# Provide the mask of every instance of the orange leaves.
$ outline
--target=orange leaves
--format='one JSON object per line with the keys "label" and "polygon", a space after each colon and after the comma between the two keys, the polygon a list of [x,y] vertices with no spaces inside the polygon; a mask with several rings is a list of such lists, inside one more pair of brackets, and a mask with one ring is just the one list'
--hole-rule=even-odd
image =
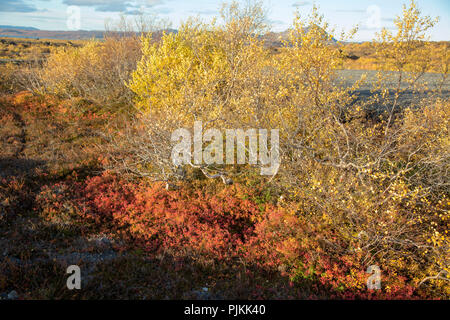
{"label": "orange leaves", "polygon": [[[248,198],[248,194],[260,197],[258,188],[248,189],[240,185],[225,187],[213,195],[204,189],[193,190],[187,185],[180,185],[178,190],[166,190],[161,183],[151,184],[144,182],[127,182],[107,173],[101,176],[90,178],[83,182],[69,182],[57,184],[44,189],[38,197],[40,207],[45,208],[44,212],[54,219],[64,214],[66,207],[75,208],[81,223],[92,221],[106,231],[119,233],[134,247],[143,247],[149,256],[167,253],[181,259],[188,257],[233,266],[237,261],[272,272],[280,272],[291,279],[293,287],[305,281],[313,281],[317,284],[309,289],[311,296],[321,296],[326,292],[327,296],[346,299],[365,298],[412,298],[417,294],[407,277],[399,277],[392,265],[382,267],[383,290],[378,292],[368,292],[365,284],[368,276],[365,272],[367,266],[363,262],[366,253],[353,251],[331,225],[324,223],[319,215],[315,216],[295,209],[287,210],[264,202],[264,209]],[[341,251],[334,250],[339,243],[343,247]]]}

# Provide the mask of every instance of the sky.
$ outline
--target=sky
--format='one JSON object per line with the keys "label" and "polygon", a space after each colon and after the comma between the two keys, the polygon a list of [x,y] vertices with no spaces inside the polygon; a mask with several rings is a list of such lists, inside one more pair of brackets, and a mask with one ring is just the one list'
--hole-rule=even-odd
{"label": "sky", "polygon": [[[117,20],[121,14],[132,16],[140,12],[155,14],[171,21],[173,29],[177,27],[190,16],[199,16],[207,22],[218,15],[223,0],[191,0],[187,1],[175,0],[33,0],[0,0],[0,25],[8,25],[34,27],[44,30],[71,30],[75,29],[92,30],[103,30],[106,19]],[[297,9],[301,15],[305,15],[311,10],[313,2],[319,6],[320,10],[330,24],[338,30],[349,30],[358,23],[359,31],[355,37],[354,41],[364,41],[373,40],[374,34],[384,27],[392,30],[394,17],[401,12],[402,4],[410,0],[318,0],[314,1],[278,0],[266,0],[265,5],[268,10],[268,19],[272,26],[273,31],[284,31],[290,27],[295,13]],[[450,42],[450,0],[416,0],[424,15],[440,16],[440,23],[431,31],[431,39],[437,41],[445,40]]]}

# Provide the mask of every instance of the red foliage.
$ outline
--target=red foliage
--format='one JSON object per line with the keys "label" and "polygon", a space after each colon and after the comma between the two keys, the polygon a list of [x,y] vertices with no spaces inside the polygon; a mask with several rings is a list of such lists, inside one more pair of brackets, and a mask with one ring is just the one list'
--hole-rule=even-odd
{"label": "red foliage", "polygon": [[[267,205],[263,209],[255,203],[247,199],[245,190],[238,186],[227,187],[217,194],[182,189],[168,192],[161,184],[154,184],[125,182],[113,175],[105,174],[85,181],[60,184],[49,187],[40,194],[40,205],[46,208],[48,212],[57,212],[63,199],[71,198],[78,209],[79,215],[82,219],[90,219],[112,232],[119,232],[137,245],[147,250],[149,254],[167,253],[175,257],[188,257],[212,259],[219,262],[231,264],[237,258],[258,269],[280,272],[291,280],[286,281],[285,287],[293,292],[298,292],[298,286],[305,285],[305,281],[313,283],[309,288],[310,298],[327,297],[342,299],[411,299],[415,293],[413,288],[407,285],[406,279],[383,274],[383,282],[391,285],[384,290],[376,291],[367,290],[365,284],[368,276],[365,272],[367,267],[360,264],[361,258],[356,254],[343,253],[339,256],[328,254],[321,244],[321,239],[326,236],[333,240],[333,231],[325,231],[312,221],[281,208]],[[58,190],[56,197],[50,196],[54,189]]]}

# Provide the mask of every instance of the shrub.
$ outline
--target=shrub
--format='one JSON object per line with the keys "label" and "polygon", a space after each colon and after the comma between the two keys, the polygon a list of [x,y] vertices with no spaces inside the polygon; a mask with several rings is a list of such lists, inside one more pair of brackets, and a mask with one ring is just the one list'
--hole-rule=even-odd
{"label": "shrub", "polygon": [[[149,257],[165,256],[183,260],[192,259],[204,265],[217,266],[218,270],[235,270],[241,266],[269,274],[279,272],[292,283],[291,294],[296,292],[294,287],[301,288],[302,295],[311,298],[328,298],[351,299],[360,298],[383,299],[428,298],[431,292],[418,290],[413,275],[418,275],[415,266],[401,262],[387,265],[383,255],[375,255],[368,258],[360,247],[364,244],[362,238],[354,241],[354,247],[347,245],[339,230],[335,229],[328,215],[320,217],[299,210],[296,204],[288,208],[277,207],[266,202],[262,207],[248,198],[256,192],[240,185],[222,187],[214,193],[207,190],[183,188],[171,191],[165,190],[162,184],[149,184],[145,182],[127,182],[113,175],[106,173],[102,176],[90,178],[83,182],[68,182],[55,184],[43,189],[36,199],[46,219],[53,220],[65,214],[82,223],[94,222],[106,232],[120,234],[132,248],[143,248]],[[370,264],[382,264],[382,291],[367,290],[366,282],[369,275],[364,272]],[[290,288],[289,282],[277,284],[278,290],[285,287]]]}
{"label": "shrub", "polygon": [[[240,186],[226,187],[216,195],[191,189],[192,185],[203,185],[198,176],[175,186],[179,190],[164,190],[161,184],[149,185],[146,179],[134,184],[109,175],[89,179],[86,185],[77,182],[71,196],[82,216],[91,218],[125,234],[152,253],[167,253],[229,263],[235,259],[272,271],[279,270],[297,284],[309,282],[311,292],[320,297],[319,286],[328,288],[338,298],[370,297],[375,298],[447,297],[449,276],[448,197],[449,134],[448,127],[449,102],[438,97],[443,87],[432,90],[418,80],[436,66],[427,54],[426,33],[436,23],[432,18],[421,16],[413,1],[396,21],[397,34],[383,30],[376,44],[375,64],[394,71],[395,87],[389,87],[385,74],[380,73],[369,99],[355,94],[365,77],[350,87],[340,84],[337,75],[345,60],[342,44],[334,41],[333,32],[315,7],[307,20],[297,14],[289,37],[277,55],[271,55],[260,36],[262,11],[252,6],[241,8],[236,3],[223,7],[223,24],[206,24],[190,19],[178,32],[164,34],[158,44],[148,34],[141,37],[142,56],[133,71],[132,63],[115,69],[106,59],[112,53],[106,48],[131,41],[121,39],[103,43],[90,42],[82,48],[58,52],[48,60],[48,83],[56,92],[83,97],[95,96],[88,84],[96,83],[108,99],[128,88],[139,111],[132,123],[126,121],[120,131],[110,127],[112,140],[105,163],[135,174],[166,182],[173,182],[175,177],[188,180],[171,162],[171,134],[175,129],[192,127],[195,120],[202,120],[206,128],[280,128],[282,168],[268,183],[274,194],[283,196],[278,201],[248,200],[255,189],[239,190]],[[374,263],[383,270],[384,291],[377,293],[365,290],[365,270]],[[265,178],[257,178],[250,167],[237,168],[230,165],[218,168],[200,167],[227,173],[239,172],[241,180],[253,186],[268,182]],[[42,201],[46,210],[55,214],[54,203]],[[443,82],[447,72],[447,55],[443,52]],[[93,67],[112,71],[103,79]],[[413,94],[413,101],[403,100],[405,94]],[[129,47],[123,46],[124,55],[128,58]],[[419,92],[430,93],[422,99]],[[61,66],[63,62],[76,70]]]}
{"label": "shrub", "polygon": [[16,74],[18,71],[18,67],[10,63],[5,63],[7,64],[1,64],[0,67],[0,92],[5,93],[12,93],[17,85],[17,78]]}
{"label": "shrub", "polygon": [[50,92],[63,97],[78,97],[90,100],[95,103],[104,106],[118,107],[129,104],[131,97],[130,93],[126,87],[125,82],[135,67],[140,55],[140,43],[135,37],[123,37],[121,38],[108,38],[103,42],[91,40],[81,47],[58,48],[50,54],[42,72],[42,83]]}
{"label": "shrub", "polygon": [[85,42],[80,46],[64,47],[57,48],[51,52],[42,69],[35,72],[41,86],[40,91],[53,93],[65,98],[76,97],[90,101],[103,108],[116,110],[125,108],[130,112],[133,95],[126,85],[132,72],[136,69],[136,65],[142,54],[140,36],[145,34],[152,33],[169,26],[166,21],[153,16],[140,15],[133,21],[122,16],[118,22],[108,21],[103,41],[93,39]]}

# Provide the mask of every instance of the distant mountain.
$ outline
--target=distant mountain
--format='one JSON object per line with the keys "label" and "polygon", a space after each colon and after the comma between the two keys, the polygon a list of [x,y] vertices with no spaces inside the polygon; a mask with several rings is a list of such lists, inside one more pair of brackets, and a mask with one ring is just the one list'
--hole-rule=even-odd
{"label": "distant mountain", "polygon": [[[289,37],[292,30],[288,29],[282,32],[270,32],[266,34],[261,38],[265,40],[267,46],[268,46],[276,48],[280,47],[283,45],[283,41],[285,41],[289,40]],[[333,37],[332,36],[331,41],[332,44],[337,42],[337,40]],[[306,27],[305,30],[306,34],[308,32],[310,27]]]}
{"label": "distant mountain", "polygon": [[[36,28],[28,27],[20,27],[16,26],[0,25],[0,37],[15,38],[38,39],[70,40],[94,39],[104,39],[105,31],[96,30],[90,31],[85,30],[71,31],[61,31],[41,30]],[[163,32],[170,33],[177,33],[178,31],[174,29],[167,29],[167,30],[155,32],[154,36],[157,39],[161,38]]]}
{"label": "distant mountain", "polygon": [[[89,31],[85,30],[71,31],[59,31],[41,30],[36,28],[30,27],[11,26],[5,25],[0,25],[0,37],[40,39],[74,40],[89,39],[95,38],[96,39],[100,39],[104,38],[105,31]],[[291,29],[283,32],[270,32],[262,36],[268,47],[278,48],[282,46],[284,40],[288,40]],[[153,36],[157,42],[162,36],[163,32],[170,33],[176,33],[179,31],[175,29],[169,29],[155,32]],[[331,42],[334,43],[337,41],[333,38]]]}
{"label": "distant mountain", "polygon": [[26,30],[30,31],[34,30],[35,32],[35,30],[39,30],[38,28],[30,27],[20,26],[4,25],[0,25],[0,29],[13,29]]}
{"label": "distant mountain", "polygon": [[99,39],[103,38],[104,31],[87,31],[83,30],[75,31],[55,31],[41,30],[34,28],[31,29],[27,28],[26,29],[15,27],[17,28],[5,28],[6,26],[0,26],[0,37],[18,38],[39,39],[47,39],[70,40],[90,39],[93,38]]}

